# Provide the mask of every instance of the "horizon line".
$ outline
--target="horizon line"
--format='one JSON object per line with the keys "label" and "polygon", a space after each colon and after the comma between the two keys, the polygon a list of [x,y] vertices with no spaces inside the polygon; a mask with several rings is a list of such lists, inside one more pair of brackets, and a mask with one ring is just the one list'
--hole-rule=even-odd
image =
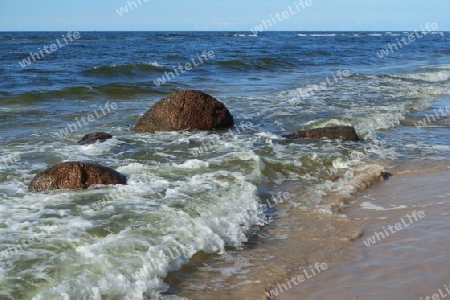
{"label": "horizon line", "polygon": [[[70,29],[72,30],[0,30],[0,32],[248,32],[252,33],[252,30],[76,30]],[[382,29],[384,30],[265,30],[257,33],[278,32],[382,32],[380,31],[389,32],[411,32],[418,31],[417,29],[411,30],[406,29],[402,30]],[[433,32],[450,32],[450,30],[434,30]]]}

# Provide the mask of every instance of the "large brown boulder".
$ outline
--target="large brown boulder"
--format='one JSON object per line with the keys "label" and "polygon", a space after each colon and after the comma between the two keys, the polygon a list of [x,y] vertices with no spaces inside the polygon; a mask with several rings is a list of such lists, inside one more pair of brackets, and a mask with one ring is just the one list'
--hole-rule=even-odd
{"label": "large brown boulder", "polygon": [[234,123],[233,117],[223,103],[207,94],[197,90],[185,90],[175,92],[165,98],[159,100],[139,119],[133,130],[140,132],[171,131],[186,130],[208,130],[233,127]]}
{"label": "large brown boulder", "polygon": [[336,127],[329,127],[312,129],[303,131],[299,131],[295,133],[287,135],[283,135],[283,137],[291,139],[318,139],[322,138],[335,139],[343,139],[349,141],[358,141],[360,140],[356,133],[354,127],[350,126],[340,126]]}
{"label": "large brown boulder", "polygon": [[36,192],[59,189],[86,189],[90,186],[96,184],[103,184],[107,185],[116,184],[126,184],[126,177],[118,172],[110,168],[95,164],[79,162],[64,162],[51,167],[40,173],[39,173],[33,178],[28,187],[30,191]]}
{"label": "large brown boulder", "polygon": [[97,132],[90,134],[86,134],[81,140],[77,142],[77,144],[82,145],[94,144],[95,143],[98,141],[101,143],[106,141],[107,139],[111,139],[113,136],[110,134],[103,132]]}

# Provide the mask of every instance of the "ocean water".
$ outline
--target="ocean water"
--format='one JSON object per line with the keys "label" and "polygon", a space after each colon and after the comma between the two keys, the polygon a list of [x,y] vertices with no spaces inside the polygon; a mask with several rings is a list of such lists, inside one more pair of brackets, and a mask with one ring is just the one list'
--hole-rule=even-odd
{"label": "ocean water", "polygon": [[[283,199],[295,209],[307,207],[330,213],[330,208],[321,204],[321,199],[334,191],[355,189],[355,179],[360,173],[383,170],[383,162],[434,161],[446,165],[450,158],[450,128],[446,125],[450,115],[450,46],[449,32],[430,33],[408,45],[398,46],[399,40],[411,32],[265,32],[258,35],[238,32],[80,32],[80,38],[49,54],[42,55],[22,68],[24,59],[63,38],[64,32],[1,32],[0,37],[0,157],[0,299],[148,299],[170,289],[164,278],[190,261],[195,254],[226,255],[229,250],[244,247],[250,237],[275,221],[269,217],[273,209],[262,205],[280,193],[287,182],[300,187],[302,194]],[[196,132],[133,133],[132,128],[138,118],[157,100],[179,89],[200,89],[224,102],[234,116],[236,126],[228,131]],[[75,160],[94,162],[114,168],[128,176],[128,185],[94,188],[83,191],[27,192],[27,185],[36,173],[56,163]],[[364,142],[356,143],[336,140],[304,141],[286,140],[281,136],[301,129],[352,124]],[[115,136],[103,144],[80,146],[75,143],[85,134],[103,130]],[[174,69],[192,62],[191,69]]]}

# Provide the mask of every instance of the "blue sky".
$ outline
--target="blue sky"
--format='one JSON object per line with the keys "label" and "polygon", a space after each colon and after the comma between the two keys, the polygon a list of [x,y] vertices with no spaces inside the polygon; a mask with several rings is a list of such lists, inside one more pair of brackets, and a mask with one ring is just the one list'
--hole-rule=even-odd
{"label": "blue sky", "polygon": [[[221,0],[146,0],[138,0],[134,0],[139,6],[121,16],[115,11],[127,5],[127,0],[0,0],[0,31],[45,30],[77,31],[98,30],[115,30],[119,31],[136,30],[144,31],[213,30],[248,31],[273,15],[287,11],[290,5],[293,9],[299,0]],[[366,30],[415,30],[429,22],[436,22],[439,26],[439,30],[450,30],[450,0],[312,0],[312,5],[285,19],[269,29],[279,31],[287,30],[324,31],[347,30],[351,31]]]}

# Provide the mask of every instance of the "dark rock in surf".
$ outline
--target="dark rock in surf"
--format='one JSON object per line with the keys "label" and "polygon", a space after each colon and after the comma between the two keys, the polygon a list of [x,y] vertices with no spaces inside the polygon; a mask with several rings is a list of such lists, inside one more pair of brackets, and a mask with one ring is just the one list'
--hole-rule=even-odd
{"label": "dark rock in surf", "polygon": [[380,173],[380,179],[383,180],[387,180],[392,176],[394,175],[392,173],[383,171],[383,172]]}
{"label": "dark rock in surf", "polygon": [[333,127],[317,128],[303,131],[299,131],[296,133],[286,135],[282,136],[289,139],[319,139],[323,138],[334,139],[342,139],[348,141],[360,141],[353,126],[339,126],[337,127]]}
{"label": "dark rock in surf", "polygon": [[147,132],[152,133],[156,131],[202,130],[207,130],[227,128],[232,127],[234,123],[233,117],[224,104],[211,96],[198,90],[185,90],[175,92],[165,98],[159,100],[140,118],[134,128],[135,132]]}
{"label": "dark rock in surf", "polygon": [[94,133],[85,135],[81,140],[77,142],[77,144],[82,145],[94,144],[95,143],[98,141],[101,143],[106,141],[107,139],[111,139],[113,136],[110,134],[103,132],[96,132]]}
{"label": "dark rock in surf", "polygon": [[416,125],[418,121],[417,119],[413,119],[413,118],[406,117],[405,119],[401,120],[400,121],[400,125],[405,126],[416,126]]}
{"label": "dark rock in surf", "polygon": [[126,184],[126,177],[120,173],[110,168],[95,164],[79,162],[64,162],[51,167],[40,173],[39,173],[33,178],[28,187],[29,191],[37,192],[60,189],[86,189],[95,184],[111,185],[120,184]]}

